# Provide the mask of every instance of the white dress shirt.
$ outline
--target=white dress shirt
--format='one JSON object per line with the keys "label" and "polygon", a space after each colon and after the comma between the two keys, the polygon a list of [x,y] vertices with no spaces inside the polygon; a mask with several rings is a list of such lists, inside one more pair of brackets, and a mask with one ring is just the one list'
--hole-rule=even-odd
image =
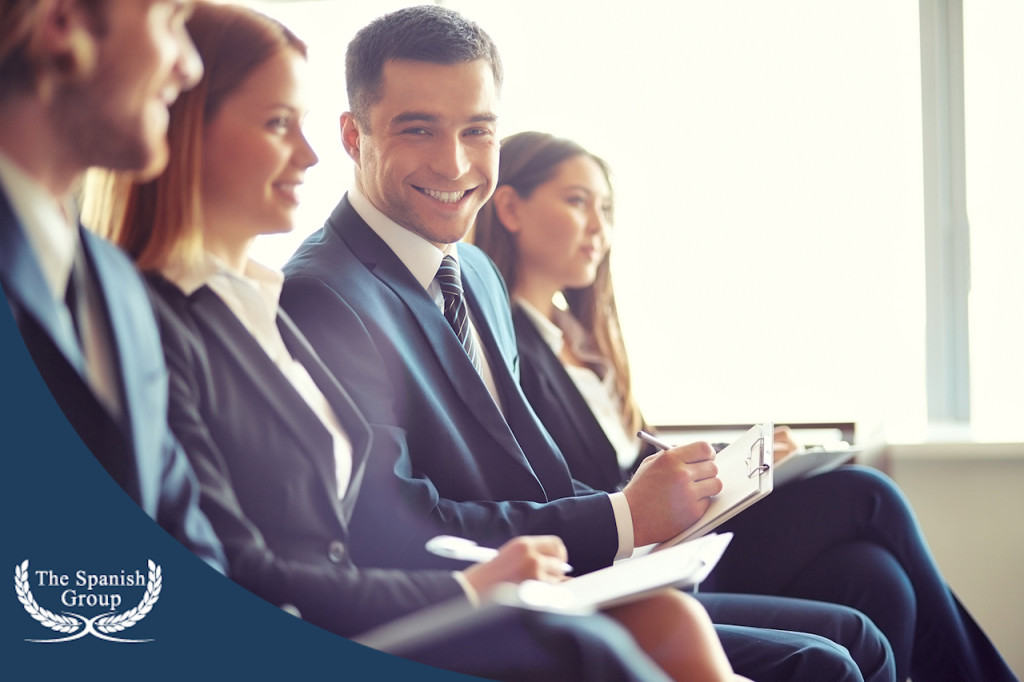
{"label": "white dress shirt", "polygon": [[292,357],[284,342],[277,324],[280,294],[283,286],[283,274],[251,260],[246,263],[244,272],[236,273],[209,253],[204,253],[201,261],[189,267],[177,261],[164,269],[163,275],[189,296],[204,285],[214,291],[242,323],[323,424],[332,438],[338,499],[343,498],[350,482],[352,467],[352,450],[351,443],[328,401],[304,367]]}

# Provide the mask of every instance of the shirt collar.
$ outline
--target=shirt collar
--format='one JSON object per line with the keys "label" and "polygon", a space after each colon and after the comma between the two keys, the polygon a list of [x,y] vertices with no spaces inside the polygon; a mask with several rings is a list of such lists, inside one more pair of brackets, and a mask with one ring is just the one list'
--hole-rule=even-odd
{"label": "shirt collar", "polygon": [[565,344],[565,335],[562,329],[535,308],[524,299],[516,296],[513,300],[518,307],[529,317],[542,338],[552,350],[556,356],[560,354]]}
{"label": "shirt collar", "polygon": [[163,276],[180,288],[185,295],[190,296],[201,287],[213,284],[215,279],[219,278],[232,282],[242,282],[256,289],[264,300],[269,310],[275,312],[279,305],[280,295],[283,287],[284,277],[281,271],[270,268],[251,259],[247,260],[244,269],[241,273],[233,271],[220,260],[208,252],[204,251],[201,258],[192,264],[181,261],[172,261],[162,271]]}
{"label": "shirt collar", "polygon": [[44,187],[14,162],[11,158],[0,152],[0,183],[6,190],[13,212],[21,223],[53,297],[58,300],[63,300],[80,238],[76,228],[77,218],[74,207],[70,202],[63,204],[52,196]]}
{"label": "shirt collar", "polygon": [[455,244],[448,244],[443,251],[419,235],[395,222],[374,206],[355,183],[348,193],[349,202],[355,211],[388,246],[409,270],[424,289],[428,289],[433,281],[444,256],[451,255],[458,261],[458,251]]}
{"label": "shirt collar", "polygon": [[551,319],[544,315],[524,299],[514,295],[513,300],[530,318],[541,337],[558,357],[567,345],[579,360],[587,364],[599,378],[606,379],[611,375],[611,366],[597,349],[591,337],[573,313],[557,306],[553,307]]}

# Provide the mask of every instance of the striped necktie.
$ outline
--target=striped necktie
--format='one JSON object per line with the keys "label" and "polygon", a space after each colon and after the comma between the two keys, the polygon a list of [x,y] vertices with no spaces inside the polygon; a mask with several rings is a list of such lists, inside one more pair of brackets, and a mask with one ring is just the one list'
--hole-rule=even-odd
{"label": "striped necktie", "polygon": [[444,315],[455,332],[458,338],[478,373],[482,370],[479,352],[468,318],[468,309],[463,296],[463,291],[458,262],[452,255],[445,255],[436,276],[444,298]]}

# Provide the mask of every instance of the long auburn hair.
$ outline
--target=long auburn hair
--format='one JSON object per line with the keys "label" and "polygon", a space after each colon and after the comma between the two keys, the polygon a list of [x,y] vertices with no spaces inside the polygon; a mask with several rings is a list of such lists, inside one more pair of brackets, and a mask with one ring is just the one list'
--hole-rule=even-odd
{"label": "long auburn hair", "polygon": [[[643,418],[632,391],[630,367],[622,335],[612,280],[609,251],[598,266],[593,283],[585,287],[564,289],[562,293],[572,313],[592,336],[600,353],[610,362],[615,372],[615,389],[621,400],[622,419],[629,431],[645,427]],[[537,188],[552,179],[563,162],[581,156],[589,157],[598,164],[611,188],[611,172],[606,162],[574,141],[545,133],[529,131],[512,135],[501,140],[497,186],[508,185],[523,199],[528,199]],[[492,198],[480,209],[474,227],[473,242],[491,257],[506,281],[509,291],[515,291],[519,258],[516,236],[508,230],[499,218]]]}
{"label": "long auburn hair", "polygon": [[93,227],[126,250],[142,270],[160,269],[173,258],[194,261],[202,252],[202,227],[201,202],[203,141],[206,126],[218,112],[224,100],[234,92],[255,69],[280,52],[291,49],[306,58],[307,46],[278,21],[243,6],[200,1],[186,24],[204,65],[204,76],[194,88],[181,94],[170,110],[168,142],[171,151],[167,168],[154,180],[138,183],[126,174],[110,174],[92,179],[86,199],[93,202],[86,212]]}

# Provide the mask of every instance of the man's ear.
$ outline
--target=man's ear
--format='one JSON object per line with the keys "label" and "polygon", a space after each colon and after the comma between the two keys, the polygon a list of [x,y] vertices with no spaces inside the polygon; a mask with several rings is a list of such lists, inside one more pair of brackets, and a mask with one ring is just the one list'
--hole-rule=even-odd
{"label": "man's ear", "polygon": [[341,116],[340,123],[341,135],[343,146],[345,150],[355,163],[357,167],[361,167],[361,131],[358,123],[354,115],[350,112],[344,112]]}
{"label": "man's ear", "polygon": [[515,189],[510,185],[501,185],[494,190],[492,200],[495,212],[499,220],[509,233],[518,233],[521,229],[521,223],[519,219],[519,210],[521,199]]}
{"label": "man's ear", "polygon": [[41,68],[40,76],[43,82],[53,79],[76,79],[90,74],[95,70],[99,46],[95,25],[101,20],[82,5],[81,0],[40,0],[45,4],[40,9],[39,21],[33,40],[32,48]]}

